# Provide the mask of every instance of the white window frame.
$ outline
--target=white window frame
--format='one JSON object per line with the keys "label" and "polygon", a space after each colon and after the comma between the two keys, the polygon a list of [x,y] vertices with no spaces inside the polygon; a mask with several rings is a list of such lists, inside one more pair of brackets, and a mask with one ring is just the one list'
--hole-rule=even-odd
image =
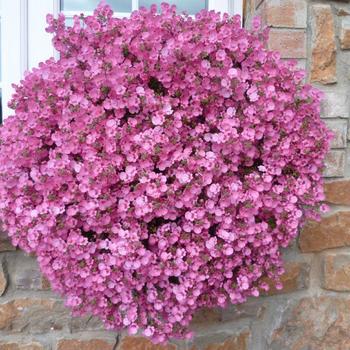
{"label": "white window frame", "polygon": [[[51,35],[45,32],[46,25],[46,14],[51,13],[57,16],[60,9],[60,0],[0,0],[2,9],[1,20],[1,46],[2,78],[1,86],[2,90],[2,111],[3,119],[10,115],[11,111],[7,106],[13,93],[12,83],[18,83],[23,76],[26,70],[36,66],[42,61],[55,56],[55,51],[51,42]],[[243,7],[243,0],[208,0],[208,10],[214,10],[231,14],[240,14],[242,19]],[[138,0],[132,0],[132,9],[135,10],[138,6]],[[73,16],[78,12],[70,12],[66,11],[65,14],[68,18]],[[129,13],[116,13],[116,16],[127,16]]]}

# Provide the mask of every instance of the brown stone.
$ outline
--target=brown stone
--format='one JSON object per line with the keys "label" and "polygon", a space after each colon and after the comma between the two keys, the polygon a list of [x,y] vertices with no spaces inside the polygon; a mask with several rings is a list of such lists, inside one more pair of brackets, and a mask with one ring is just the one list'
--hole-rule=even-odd
{"label": "brown stone", "polygon": [[312,37],[311,78],[311,82],[318,82],[325,84],[335,83],[337,81],[336,76],[336,48],[334,24],[333,16],[331,6],[327,4],[314,4],[312,7],[312,19],[311,23]]}
{"label": "brown stone", "polygon": [[273,27],[298,28],[306,28],[307,20],[307,2],[304,0],[266,0],[264,4],[263,16],[266,24]]}
{"label": "brown stone", "polygon": [[12,343],[0,343],[0,350],[44,350],[44,347],[40,344],[36,342],[28,343],[17,343],[10,342]]}
{"label": "brown stone", "polygon": [[141,337],[124,337],[122,341],[119,350],[176,350],[176,346],[171,344],[167,345],[156,345],[154,344],[149,340],[145,338]]}
{"label": "brown stone", "polygon": [[323,172],[323,176],[326,177],[343,177],[345,173],[345,151],[343,150],[330,150],[326,156],[325,161],[325,167]]}
{"label": "brown stone", "polygon": [[280,52],[282,58],[306,58],[306,31],[304,30],[275,29],[271,29],[269,38],[268,47],[271,50]]}
{"label": "brown stone", "polygon": [[339,254],[329,254],[324,257],[323,264],[323,288],[325,289],[337,291],[350,291],[350,255],[338,253]]}
{"label": "brown stone", "polygon": [[302,252],[315,252],[327,249],[348,246],[350,246],[350,211],[341,211],[343,212],[338,212],[327,217],[322,218],[320,222],[312,221],[307,222],[301,231],[299,239],[299,246]]}
{"label": "brown stone", "polygon": [[327,202],[332,204],[345,205],[350,205],[350,180],[341,180],[339,181],[333,181],[325,183],[324,188]]}
{"label": "brown stone", "polygon": [[285,273],[281,277],[281,282],[284,287],[280,290],[276,289],[274,281],[270,279],[266,278],[264,282],[267,282],[270,287],[269,291],[261,293],[264,295],[268,295],[269,296],[273,295],[289,293],[294,292],[300,290],[307,289],[309,286],[309,280],[310,268],[309,264],[305,263],[297,262],[287,262],[285,265]]}
{"label": "brown stone", "polygon": [[36,334],[46,333],[55,330],[62,330],[67,327],[71,319],[70,313],[62,304],[62,302],[52,299],[25,298],[23,299],[15,299],[2,304],[0,304],[0,331],[10,331],[13,333],[19,333],[26,332]]}
{"label": "brown stone", "polygon": [[347,17],[348,18],[344,18],[342,21],[340,32],[340,44],[342,49],[350,49],[350,19]]}
{"label": "brown stone", "polygon": [[281,316],[275,317],[279,322],[272,334],[267,340],[267,348],[271,350],[341,350],[350,349],[350,335],[349,331],[350,325],[350,298],[334,297],[325,297],[305,298],[296,303],[291,303],[291,306],[286,309]]}
{"label": "brown stone", "polygon": [[85,340],[79,340],[68,339],[64,340],[60,340],[57,345],[57,350],[113,350],[115,345],[111,343],[104,340],[99,339]]}
{"label": "brown stone", "polygon": [[248,332],[244,332],[237,336],[231,338],[227,340],[220,344],[211,344],[206,347],[205,350],[248,350],[248,344],[250,335]]}

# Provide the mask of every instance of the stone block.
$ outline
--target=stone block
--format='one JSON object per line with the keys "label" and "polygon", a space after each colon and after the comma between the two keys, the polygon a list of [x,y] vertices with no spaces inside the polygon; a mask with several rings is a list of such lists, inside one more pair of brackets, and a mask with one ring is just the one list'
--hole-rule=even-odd
{"label": "stone block", "polygon": [[343,50],[347,50],[350,49],[350,18],[348,17],[344,17],[341,22],[340,34],[339,39],[340,37],[340,45]]}
{"label": "stone block", "polygon": [[306,58],[306,31],[303,29],[298,29],[294,30],[290,29],[271,29],[269,38],[268,47],[271,50],[280,52],[282,58]]}
{"label": "stone block", "polygon": [[322,285],[324,289],[343,292],[350,291],[350,254],[337,253],[339,254],[328,254],[324,257],[323,262],[323,281]]}
{"label": "stone block", "polygon": [[350,180],[341,180],[337,181],[334,181],[326,182],[324,186],[325,193],[327,202],[332,204],[343,205],[350,205]]}
{"label": "stone block", "polygon": [[345,170],[346,160],[345,151],[341,150],[332,150],[326,155],[325,162],[325,167],[323,173],[324,177],[343,177],[345,174]]}
{"label": "stone block", "polygon": [[329,120],[325,120],[325,122],[329,129],[334,133],[334,137],[332,141],[331,146],[333,148],[344,148],[346,147],[347,139],[347,135],[348,121],[343,119],[327,119]]}
{"label": "stone block", "polygon": [[350,320],[350,298],[341,296],[333,297],[323,297],[307,297],[295,302],[291,301],[288,308],[284,309],[281,314],[275,317],[277,325],[275,325],[271,335],[267,339],[264,349],[275,350],[336,350],[350,349],[350,338],[349,334]]}
{"label": "stone block", "polygon": [[350,246],[350,211],[341,211],[326,217],[323,217],[320,222],[312,221],[307,222],[301,231],[299,238],[299,246],[302,252],[308,253],[309,252],[315,252],[327,249]]}
{"label": "stone block", "polygon": [[312,35],[311,52],[311,72],[310,76],[311,82],[318,82],[324,84],[331,84],[337,82],[336,73],[336,52],[335,29],[332,10],[331,6],[328,4],[315,4],[311,6],[311,31]]}
{"label": "stone block", "polygon": [[68,339],[59,340],[59,341],[57,345],[57,350],[114,350],[115,348],[113,343],[100,339],[82,340]]}
{"label": "stone block", "polygon": [[304,0],[266,0],[264,4],[263,16],[266,24],[273,27],[296,28],[307,28],[307,2]]}

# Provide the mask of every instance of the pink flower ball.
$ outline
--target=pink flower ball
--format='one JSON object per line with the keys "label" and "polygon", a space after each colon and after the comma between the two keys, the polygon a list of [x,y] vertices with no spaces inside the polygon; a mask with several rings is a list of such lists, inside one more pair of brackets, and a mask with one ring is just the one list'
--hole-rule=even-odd
{"label": "pink flower ball", "polygon": [[193,18],[177,14],[175,8],[163,4],[159,14],[154,7],[133,12],[130,18],[116,19],[108,6],[100,5],[91,17],[75,17],[73,27],[66,27],[63,14],[58,19],[48,16],[48,32],[54,33],[53,43],[60,54],[59,60],[50,59],[28,74],[17,87],[10,105],[15,110],[0,129],[0,218],[14,245],[37,255],[40,267],[54,289],[63,295],[76,315],[92,314],[100,317],[109,330],[128,329],[131,335],[139,332],[157,342],[163,342],[170,338],[188,338],[193,334],[187,329],[194,312],[203,307],[224,307],[229,303],[241,303],[267,286],[262,277],[270,277],[278,282],[283,270],[280,248],[285,247],[294,239],[305,218],[316,217],[324,198],[321,174],[331,135],[319,117],[321,93],[303,82],[303,75],[292,62],[282,61],[277,53],[266,50],[267,31],[261,31],[257,20],[251,32],[241,28],[239,16],[230,17],[203,10]]}

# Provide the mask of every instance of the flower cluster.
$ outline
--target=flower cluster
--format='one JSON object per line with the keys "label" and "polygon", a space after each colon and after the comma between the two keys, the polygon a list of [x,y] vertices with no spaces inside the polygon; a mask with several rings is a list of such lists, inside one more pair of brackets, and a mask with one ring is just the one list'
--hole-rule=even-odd
{"label": "flower cluster", "polygon": [[48,17],[48,31],[55,34],[53,42],[61,57],[57,60],[50,59],[28,74],[16,88],[11,104],[15,114],[7,119],[0,131],[0,217],[14,245],[36,254],[42,270],[55,290],[66,296],[66,303],[78,315],[90,313],[101,318],[108,329],[127,328],[131,335],[141,331],[156,342],[163,342],[170,338],[191,338],[188,326],[195,311],[200,308],[239,303],[267,288],[266,276],[278,282],[283,270],[280,248],[288,246],[305,218],[315,218],[323,207],[322,168],[331,135],[319,117],[321,93],[303,82],[304,72],[297,69],[295,63],[281,60],[278,53],[268,51],[265,46],[268,33],[255,20],[251,32],[241,28],[239,15],[233,17],[203,10],[194,17],[177,14],[175,7],[163,4],[159,14],[155,6],[132,13],[131,18],[115,19],[109,6],[100,5],[91,17],[75,17],[72,27],[65,27],[65,16]]}

